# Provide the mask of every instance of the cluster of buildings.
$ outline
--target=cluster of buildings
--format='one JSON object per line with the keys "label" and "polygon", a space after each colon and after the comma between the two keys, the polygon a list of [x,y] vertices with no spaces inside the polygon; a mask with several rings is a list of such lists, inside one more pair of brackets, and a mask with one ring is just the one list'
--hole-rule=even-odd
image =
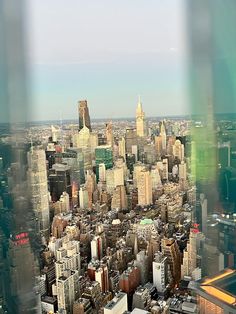
{"label": "cluster of buildings", "polygon": [[[186,313],[214,313],[204,310],[215,296],[212,289],[202,279],[206,266],[204,254],[210,247],[204,229],[207,223],[207,202],[203,196],[198,194],[190,173],[191,163],[189,144],[189,121],[154,121],[148,124],[139,98],[136,113],[136,124],[131,123],[125,130],[109,121],[104,128],[92,128],[87,101],[79,101],[79,127],[67,126],[63,128],[51,127],[49,136],[37,140],[35,136],[27,150],[23,175],[26,181],[25,192],[29,197],[33,215],[30,221],[38,231],[36,239],[30,234],[29,225],[21,224],[16,234],[10,236],[9,252],[5,258],[11,261],[5,277],[17,283],[7,294],[15,296],[15,304],[12,304],[12,311],[17,307],[23,309],[22,288],[20,284],[25,273],[20,264],[15,261],[17,253],[22,250],[28,261],[28,267],[34,268],[36,282],[32,284],[32,278],[26,278],[35,289],[42,313],[80,314],[91,313],[132,313],[137,314]],[[21,175],[22,171],[15,162],[8,170],[8,186]],[[199,224],[195,214],[197,205],[201,208],[202,224]],[[225,307],[235,310],[232,298]],[[26,204],[18,199],[19,212]],[[214,217],[218,224],[223,223],[221,216]],[[1,207],[5,207],[6,200],[1,196]],[[220,298],[217,310],[225,300]],[[2,219],[7,222],[7,210]],[[217,263],[216,272],[223,269]],[[235,266],[231,259],[231,263],[223,266]]]}

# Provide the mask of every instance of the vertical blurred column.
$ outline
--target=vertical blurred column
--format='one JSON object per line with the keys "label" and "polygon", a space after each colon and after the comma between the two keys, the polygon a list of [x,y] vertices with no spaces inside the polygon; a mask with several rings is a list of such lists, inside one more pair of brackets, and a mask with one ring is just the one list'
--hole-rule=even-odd
{"label": "vertical blurred column", "polygon": [[191,158],[192,164],[192,173],[196,182],[198,194],[200,195],[198,204],[200,204],[196,211],[197,220],[201,225],[201,229],[205,231],[208,243],[207,244],[210,249],[205,252],[205,274],[210,274],[217,262],[216,255],[211,255],[210,250],[213,251],[213,246],[220,255],[227,253],[219,250],[218,236],[219,236],[217,224],[207,225],[207,217],[215,213],[220,214],[226,210],[221,191],[225,189],[220,184],[220,174],[222,171],[219,159],[219,147],[224,140],[224,129],[219,130],[219,123],[223,113],[228,120],[232,120],[235,118],[236,106],[236,40],[235,32],[236,26],[236,2],[232,0],[198,0],[196,1],[186,1],[187,13],[187,26],[186,24],[189,53],[189,98],[193,118],[192,137],[192,154]]}
{"label": "vertical blurred column", "polygon": [[[0,140],[0,156],[4,155],[2,175],[6,183],[3,192],[1,184],[1,230],[2,250],[0,268],[1,266],[1,301],[2,309],[8,313],[41,313],[39,295],[37,291],[36,276],[38,274],[37,247],[36,221],[32,208],[27,179],[27,164],[26,160],[27,150],[27,138],[26,134],[29,115],[27,96],[27,86],[25,61],[25,41],[24,32],[25,10],[24,1],[12,0],[0,0],[0,122],[8,136]],[[5,144],[10,146],[9,154],[4,154]]]}

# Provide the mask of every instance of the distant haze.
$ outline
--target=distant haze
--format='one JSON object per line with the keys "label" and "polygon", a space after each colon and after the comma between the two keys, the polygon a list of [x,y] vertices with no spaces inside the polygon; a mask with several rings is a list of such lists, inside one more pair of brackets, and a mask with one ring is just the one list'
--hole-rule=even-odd
{"label": "distant haze", "polygon": [[86,1],[78,0],[27,0],[27,17],[28,55],[30,82],[30,103],[33,108],[32,115],[32,120],[39,120],[62,119],[69,119],[77,117],[77,101],[81,99],[87,99],[91,117],[98,118],[134,117],[139,93],[143,103],[143,108],[147,116],[180,115],[188,113],[185,77],[186,58],[185,39],[185,25],[183,1],[179,0],[118,0],[90,0]]}

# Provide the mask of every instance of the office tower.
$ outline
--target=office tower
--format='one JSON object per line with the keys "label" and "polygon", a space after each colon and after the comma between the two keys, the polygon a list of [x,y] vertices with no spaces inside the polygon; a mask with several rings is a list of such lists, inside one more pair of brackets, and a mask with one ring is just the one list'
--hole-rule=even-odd
{"label": "office tower", "polygon": [[168,263],[170,266],[171,273],[175,284],[179,283],[179,282],[181,275],[181,257],[179,248],[177,243],[176,240],[172,239],[164,238],[161,242],[162,251],[163,253],[167,258]]}
{"label": "office tower", "polygon": [[124,185],[124,172],[123,168],[114,167],[116,168],[106,170],[106,186],[108,193],[113,193],[113,190],[117,187],[115,186]]}
{"label": "office tower", "polygon": [[162,138],[159,134],[159,136],[155,136],[154,140],[155,146],[155,148],[157,156],[158,157],[160,158],[162,154]]}
{"label": "office tower", "polygon": [[102,293],[109,291],[109,282],[108,273],[108,269],[107,265],[100,265],[100,266],[95,272],[95,281],[99,282],[99,285],[100,283]]}
{"label": "office tower", "polygon": [[143,148],[144,151],[143,152],[145,156],[146,162],[146,163],[150,164],[154,164],[156,162],[157,158],[156,150],[155,149],[155,145],[152,143],[147,143],[149,144],[145,144]]}
{"label": "office tower", "polygon": [[217,274],[214,276],[205,278],[197,282],[193,283],[192,288],[197,295],[199,310],[201,314],[215,313],[220,314],[230,314],[236,312],[236,305],[235,307],[236,295],[234,287],[236,283],[236,270],[227,269]]}
{"label": "office tower", "polygon": [[83,153],[84,159],[84,167],[85,171],[91,169],[92,169],[92,155],[94,154],[94,150],[95,148],[93,146],[93,151],[92,151],[91,145],[94,145],[94,138],[91,134],[89,129],[85,124],[82,129],[77,133],[73,135],[72,140],[73,144],[73,148],[81,148]]}
{"label": "office tower", "polygon": [[92,239],[91,244],[91,255],[92,259],[96,260],[100,260],[103,256],[103,240],[101,236],[96,236]]}
{"label": "office tower", "polygon": [[99,168],[100,163],[105,164],[106,171],[107,169],[111,169],[113,166],[113,158],[112,147],[108,145],[101,145],[103,146],[98,146],[95,150],[95,154],[96,170],[96,174],[98,178],[99,172],[98,174]]}
{"label": "office tower", "polygon": [[62,276],[57,279],[56,283],[57,287],[57,291],[58,309],[59,311],[63,311],[63,310],[67,313],[72,313],[73,306],[74,302],[79,296],[79,289],[78,285],[79,279],[79,275],[78,271],[76,271],[66,270]]}
{"label": "office tower", "polygon": [[50,222],[49,217],[49,197],[47,175],[45,150],[37,148],[32,148],[28,155],[28,176],[30,188],[31,200],[33,209],[39,222],[39,229],[42,236],[48,239],[49,235]]}
{"label": "office tower", "polygon": [[125,143],[125,139],[123,136],[120,140],[119,138],[118,144],[119,156],[122,156],[124,159],[125,161],[126,157],[126,150]]}
{"label": "office tower", "polygon": [[199,271],[196,271],[197,265],[198,267],[197,263],[198,243],[199,243],[202,236],[198,229],[190,229],[189,241],[185,250],[184,249],[183,259],[181,267],[181,277],[183,280],[184,276],[188,276],[192,277],[198,273],[200,277],[200,278],[194,278],[192,279],[197,280],[201,279],[201,268]]}
{"label": "office tower", "polygon": [[152,262],[153,278],[153,283],[157,290],[159,294],[164,294],[166,290],[168,282],[168,264],[167,257],[165,256],[160,252],[159,252],[155,254],[153,264]]}
{"label": "office tower", "polygon": [[166,153],[169,155],[172,155],[173,153],[173,147],[175,143],[176,139],[176,138],[175,136],[171,136],[168,138],[167,145],[167,149]]}
{"label": "office tower", "polygon": [[70,147],[72,148],[67,148],[66,151],[61,154],[62,158],[62,163],[65,163],[70,167],[71,171],[71,180],[73,185],[74,181],[78,186],[85,183],[85,179],[84,160],[84,156],[82,148]]}
{"label": "office tower", "polygon": [[142,170],[139,175],[137,180],[138,196],[138,205],[143,206],[144,206],[152,204],[152,184],[150,171],[146,170]]}
{"label": "office tower", "polygon": [[179,161],[183,161],[184,157],[184,146],[185,145],[181,144],[181,141],[177,139],[174,144],[173,147],[173,156],[177,158],[178,158]]}
{"label": "office tower", "polygon": [[71,170],[69,166],[64,164],[54,164],[50,170],[49,172],[49,176],[48,181],[49,179],[49,189],[52,199],[52,201],[57,201],[61,198],[60,197],[64,191],[68,193],[71,199],[72,195],[71,174]]}
{"label": "office tower", "polygon": [[159,188],[162,184],[159,172],[156,166],[152,166],[151,171],[151,176],[152,186],[152,190],[155,190]]}
{"label": "office tower", "polygon": [[106,141],[107,145],[111,146],[112,148],[113,146],[113,133],[112,126],[112,122],[110,122],[106,124]]}
{"label": "office tower", "polygon": [[165,153],[166,152],[167,144],[166,129],[164,123],[164,121],[162,121],[160,129],[161,143],[162,143],[161,147],[162,145],[162,153]]}
{"label": "office tower", "polygon": [[148,282],[149,278],[149,260],[147,255],[145,251],[143,250],[142,249],[139,253],[138,250],[137,235],[135,238],[134,252],[136,256],[136,261],[135,259],[134,265],[139,268],[140,272],[140,283],[142,286],[146,284]]}
{"label": "office tower", "polygon": [[126,128],[125,138],[126,146],[126,153],[132,154],[132,147],[133,145],[137,145],[137,136],[136,129],[134,128]]}
{"label": "office tower", "polygon": [[138,163],[134,164],[133,169],[133,184],[135,188],[137,187],[139,178],[141,171],[145,170],[146,168],[145,164],[144,164],[140,162],[136,162]]}
{"label": "office tower", "polygon": [[80,208],[83,209],[87,209],[89,205],[89,200],[88,191],[86,187],[85,186],[81,186],[79,192],[79,198]]}
{"label": "office tower", "polygon": [[122,292],[119,292],[106,306],[105,304],[104,310],[104,314],[112,314],[123,313],[128,310],[127,294]]}
{"label": "office tower", "polygon": [[[148,310],[150,309],[151,301],[151,297],[148,289],[144,287],[138,287],[133,296],[132,307],[132,309],[139,309],[139,311],[138,312],[142,313],[146,313],[146,311],[142,311],[140,312],[140,310]],[[135,313],[135,311],[134,311],[130,313]],[[147,313],[149,313],[148,311]]]}
{"label": "office tower", "polygon": [[127,203],[127,198],[126,191],[124,185],[117,185],[113,191],[112,201],[111,206],[112,209],[119,209],[119,210],[123,209],[127,209],[128,204]]}
{"label": "office tower", "polygon": [[146,127],[145,114],[142,108],[142,104],[140,98],[139,99],[136,111],[136,129],[137,135],[138,137],[142,137],[146,136]]}
{"label": "office tower", "polygon": [[83,100],[78,102],[79,121],[79,130],[81,130],[85,125],[90,131],[92,130],[91,127],[89,112],[88,106],[87,104],[87,100]]}

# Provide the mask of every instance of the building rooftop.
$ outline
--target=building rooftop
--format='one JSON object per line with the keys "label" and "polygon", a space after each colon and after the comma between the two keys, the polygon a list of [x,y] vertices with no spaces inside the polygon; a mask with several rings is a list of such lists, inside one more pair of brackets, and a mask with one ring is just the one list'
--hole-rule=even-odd
{"label": "building rooftop", "polygon": [[126,294],[127,293],[119,292],[109,303],[108,302],[104,308],[107,309],[111,309],[123,298]]}
{"label": "building rooftop", "polygon": [[140,225],[144,225],[153,224],[153,220],[151,219],[146,218],[140,221]]}
{"label": "building rooftop", "polygon": [[199,289],[212,297],[217,299],[222,302],[228,304],[228,305],[236,307],[236,270],[227,269],[217,275],[216,276],[207,278],[199,282]]}

